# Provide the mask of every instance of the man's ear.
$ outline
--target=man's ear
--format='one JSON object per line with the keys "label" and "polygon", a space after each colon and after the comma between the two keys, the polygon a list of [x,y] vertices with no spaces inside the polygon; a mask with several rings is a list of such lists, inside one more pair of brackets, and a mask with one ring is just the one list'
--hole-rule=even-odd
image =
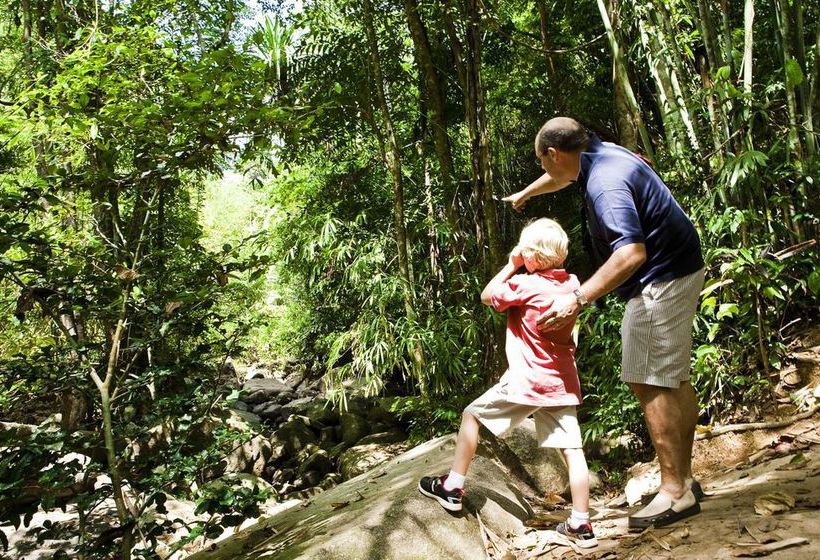
{"label": "man's ear", "polygon": [[557,162],[559,160],[560,154],[558,150],[553,147],[549,147],[547,152],[550,158],[553,162]]}

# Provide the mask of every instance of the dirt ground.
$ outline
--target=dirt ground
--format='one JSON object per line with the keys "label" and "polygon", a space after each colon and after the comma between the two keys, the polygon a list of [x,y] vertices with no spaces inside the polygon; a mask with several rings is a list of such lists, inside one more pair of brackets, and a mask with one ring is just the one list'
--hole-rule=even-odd
{"label": "dirt ground", "polygon": [[[584,551],[556,544],[554,531],[535,529],[499,545],[507,551],[491,555],[505,560],[537,558],[575,558],[639,560],[707,560],[757,556],[767,556],[777,560],[810,560],[820,556],[820,428],[817,414],[811,418],[779,430],[759,430],[736,434],[728,434],[695,443],[696,474],[703,484],[707,496],[702,503],[702,513],[668,527],[647,530],[642,533],[629,533],[627,526],[628,513],[636,508],[627,508],[625,496],[593,500],[593,522],[599,541],[599,547]],[[767,543],[776,544],[803,538],[808,542],[770,552],[760,547]],[[541,510],[538,515],[545,525],[567,516],[565,512]],[[772,514],[762,515],[766,503],[770,509],[783,509]],[[652,478],[652,469],[648,467],[645,477]],[[716,460],[722,454],[727,459],[721,463]],[[775,497],[768,500],[764,497],[776,493]],[[490,551],[495,552],[490,541]]]}

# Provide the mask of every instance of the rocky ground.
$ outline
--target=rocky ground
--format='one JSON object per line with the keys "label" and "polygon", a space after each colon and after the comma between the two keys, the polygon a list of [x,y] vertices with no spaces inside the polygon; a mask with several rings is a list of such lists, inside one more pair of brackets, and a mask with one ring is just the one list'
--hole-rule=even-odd
{"label": "rocky ground", "polygon": [[[708,494],[701,514],[675,526],[634,534],[627,531],[627,517],[633,503],[657,484],[657,466],[643,463],[632,467],[625,488],[616,491],[602,487],[594,476],[593,520],[601,543],[595,550],[581,551],[559,543],[552,527],[567,516],[567,507],[560,495],[567,490],[566,469],[557,451],[537,448],[531,420],[500,441],[485,433],[470,477],[464,513],[452,515],[418,493],[416,486],[420,476],[446,473],[453,454],[454,434],[409,449],[402,427],[389,412],[390,400],[352,397],[344,414],[326,408],[321,385],[296,369],[285,375],[254,367],[231,372],[243,389],[227,418],[213,419],[247,435],[226,457],[215,483],[222,481],[269,487],[275,496],[261,507],[262,515],[206,541],[201,538],[170,555],[171,546],[186,535],[192,522],[198,519],[193,502],[169,499],[160,518],[172,520],[177,531],[164,537],[156,552],[169,559],[280,559],[351,560],[584,558],[640,560],[662,558],[705,559],[771,555],[783,559],[820,557],[820,433],[815,412],[820,401],[820,338],[795,349],[795,365],[780,372],[777,391],[783,394],[781,403],[774,402],[767,419],[791,417],[781,422],[736,426],[732,428],[701,427],[693,465]],[[0,527],[9,537],[9,549],[0,559],[36,560],[70,556],[78,514],[71,504],[64,513],[37,514],[27,528]],[[114,520],[113,504],[105,502],[87,520],[102,530]],[[150,446],[160,446],[167,435],[165,426],[156,426]],[[150,448],[128,450],[133,453],[150,452]],[[209,424],[203,425],[203,438],[208,436]],[[597,452],[606,463],[606,448]]]}
{"label": "rocky ground", "polygon": [[[465,511],[453,516],[416,491],[417,478],[426,474],[447,472],[454,445],[453,435],[430,441],[372,470],[339,485],[286,512],[268,518],[213,547],[192,556],[191,560],[250,559],[287,560],[464,559],[491,558],[508,560],[538,558],[706,559],[769,555],[779,559],[820,557],[820,516],[820,431],[815,416],[782,430],[756,430],[752,436],[769,443],[734,464],[734,456],[715,472],[701,466],[697,473],[707,493],[701,514],[673,526],[631,534],[627,528],[628,505],[626,495],[598,496],[593,502],[593,520],[601,542],[597,548],[583,552],[560,543],[552,527],[568,515],[566,507],[555,494],[539,495],[523,480],[519,465],[511,465],[499,450],[483,446],[470,476]],[[637,465],[630,486],[650,491],[658,476],[654,465]],[[697,443],[699,460],[720,452],[734,434],[727,434]]]}
{"label": "rocky ground", "polygon": [[305,499],[340,482],[351,478],[406,450],[407,436],[389,409],[390,398],[369,399],[352,394],[347,400],[347,409],[341,413],[331,408],[322,397],[321,381],[310,382],[302,372],[292,370],[290,375],[278,376],[265,369],[253,367],[244,371],[241,397],[229,405],[260,434],[245,446],[246,460],[239,470],[257,476],[270,483],[280,497]]}

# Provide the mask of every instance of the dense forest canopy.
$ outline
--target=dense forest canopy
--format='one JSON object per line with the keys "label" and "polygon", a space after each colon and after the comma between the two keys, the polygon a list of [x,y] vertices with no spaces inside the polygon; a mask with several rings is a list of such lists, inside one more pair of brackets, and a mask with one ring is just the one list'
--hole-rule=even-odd
{"label": "dense forest canopy", "polygon": [[[121,532],[84,549],[89,558],[116,542],[124,557],[162,528],[142,524],[141,513],[168,494],[191,495],[233,436],[226,431],[198,446],[196,434],[236,396],[221,375],[226,360],[297,361],[325,380],[330,400],[343,408],[351,388],[394,396],[393,409],[419,439],[452,429],[462,407],[503,371],[503,317],[485,309],[477,298],[483,284],[504,261],[522,226],[533,217],[552,216],[570,232],[569,270],[585,278],[597,265],[583,251],[579,195],[574,188],[530,202],[521,214],[500,200],[540,176],[532,138],[545,119],[571,115],[602,137],[648,157],[696,224],[704,246],[708,277],[695,326],[694,376],[705,422],[722,421],[766,403],[790,339],[816,315],[820,285],[818,262],[820,83],[820,6],[816,0],[607,0],[575,2],[544,0],[311,0],[306,2],[13,0],[0,7],[0,410],[5,420],[38,425],[41,413],[60,413],[58,422],[24,435],[7,428],[0,458],[0,514],[11,521],[39,506],[54,507],[57,493],[43,491],[20,503],[19,494],[34,472],[41,488],[69,488],[77,475],[96,469],[110,474],[111,484],[84,497],[89,508],[106,492],[115,499]],[[587,439],[644,430],[637,404],[619,380],[621,303],[612,298],[581,315],[578,360],[585,397],[582,420]],[[204,511],[252,516],[258,495],[246,491],[221,500],[199,495]],[[143,441],[163,421],[176,425],[172,442],[158,454],[129,456],[122,445]],[[93,461],[53,462],[66,450],[83,450]],[[136,505],[123,499],[123,479],[146,498]]]}

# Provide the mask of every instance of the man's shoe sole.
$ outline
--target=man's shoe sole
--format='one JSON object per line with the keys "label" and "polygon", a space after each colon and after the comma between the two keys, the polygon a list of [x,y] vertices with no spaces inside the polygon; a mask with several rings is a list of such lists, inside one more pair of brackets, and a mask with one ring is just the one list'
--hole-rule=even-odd
{"label": "man's shoe sole", "polygon": [[682,519],[695,515],[701,512],[700,504],[697,501],[694,505],[684,510],[677,512],[671,509],[661,514],[655,516],[642,518],[629,517],[628,521],[630,529],[644,529],[651,527],[660,528],[671,524]]}
{"label": "man's shoe sole", "polygon": [[[698,481],[694,481],[691,488],[695,497],[699,502],[703,500],[706,496],[706,495],[702,489],[702,487]],[[658,492],[654,492],[649,494],[642,496],[640,501],[641,505],[648,505],[656,496]]]}
{"label": "man's shoe sole", "polygon": [[420,483],[418,485],[418,489],[421,494],[430,498],[432,498],[438,501],[442,507],[449,511],[457,512],[462,510],[462,503],[454,504],[449,502],[434,494],[428,492],[423,489]]}

